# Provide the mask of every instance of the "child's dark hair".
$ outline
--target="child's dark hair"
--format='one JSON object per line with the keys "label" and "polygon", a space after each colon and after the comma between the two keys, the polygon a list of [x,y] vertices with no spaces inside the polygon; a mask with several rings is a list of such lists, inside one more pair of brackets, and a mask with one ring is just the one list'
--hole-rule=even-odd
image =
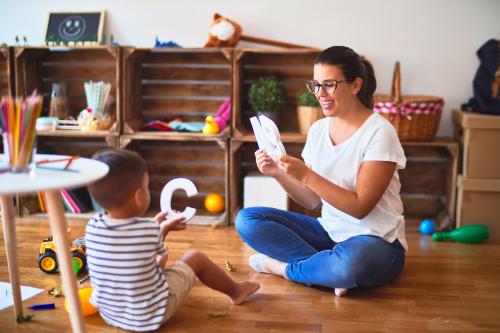
{"label": "child's dark hair", "polygon": [[103,178],[93,183],[88,186],[90,193],[97,203],[107,210],[118,208],[126,204],[130,197],[134,194],[137,189],[141,188],[144,177],[147,171],[145,162],[139,154],[131,151],[120,149],[111,149],[98,152],[92,156],[93,159],[103,162],[109,166],[109,173]]}
{"label": "child's dark hair", "polygon": [[363,105],[371,109],[373,108],[373,97],[376,87],[376,81],[373,68],[370,62],[366,59],[358,55],[356,52],[349,48],[344,46],[333,46],[322,51],[314,64],[323,64],[339,66],[348,82],[352,82],[359,76],[363,81],[361,89],[358,93],[358,97]]}

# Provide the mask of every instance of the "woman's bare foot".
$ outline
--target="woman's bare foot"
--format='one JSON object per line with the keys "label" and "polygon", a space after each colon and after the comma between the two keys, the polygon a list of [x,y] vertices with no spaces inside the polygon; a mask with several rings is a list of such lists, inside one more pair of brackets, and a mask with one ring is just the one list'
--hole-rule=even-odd
{"label": "woman's bare foot", "polygon": [[254,293],[260,288],[260,284],[255,282],[247,281],[243,281],[245,282],[238,282],[237,284],[237,288],[233,294],[228,296],[230,296],[233,303],[233,304],[238,305],[243,303],[247,298],[249,296]]}

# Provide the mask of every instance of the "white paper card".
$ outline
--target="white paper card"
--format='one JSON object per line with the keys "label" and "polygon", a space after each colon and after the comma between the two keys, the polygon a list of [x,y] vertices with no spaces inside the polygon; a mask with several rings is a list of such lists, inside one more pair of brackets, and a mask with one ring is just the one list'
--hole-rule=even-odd
{"label": "white paper card", "polygon": [[250,118],[250,120],[259,148],[265,151],[269,156],[275,160],[281,159],[280,158],[287,153],[286,152],[283,143],[281,142],[279,130],[273,121],[263,115],[259,116]]}
{"label": "white paper card", "polygon": [[[14,304],[12,291],[12,287],[10,283],[0,281],[0,311],[13,305]],[[23,301],[36,295],[44,290],[36,288],[27,286],[21,286],[21,297]]]}

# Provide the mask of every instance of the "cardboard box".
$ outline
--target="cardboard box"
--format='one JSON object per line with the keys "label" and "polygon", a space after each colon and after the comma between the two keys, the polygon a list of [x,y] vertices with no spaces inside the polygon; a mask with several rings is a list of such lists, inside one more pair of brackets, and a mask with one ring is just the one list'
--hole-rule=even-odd
{"label": "cardboard box", "polygon": [[463,148],[462,172],[465,178],[481,178],[500,179],[500,116],[486,115],[476,113],[454,110],[452,115],[455,126],[455,136],[461,144]]}
{"label": "cardboard box", "polygon": [[457,212],[457,227],[474,224],[482,224],[488,226],[490,233],[490,239],[500,241],[500,179],[493,180],[487,179],[469,179],[459,176],[458,181]]}

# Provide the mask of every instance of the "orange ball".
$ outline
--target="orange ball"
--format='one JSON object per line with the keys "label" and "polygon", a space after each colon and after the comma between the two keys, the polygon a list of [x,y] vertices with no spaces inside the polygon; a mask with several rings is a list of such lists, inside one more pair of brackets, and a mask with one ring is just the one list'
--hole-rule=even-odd
{"label": "orange ball", "polygon": [[223,197],[220,194],[216,193],[211,193],[206,196],[204,203],[206,210],[211,213],[220,213],[224,210],[225,206],[225,202]]}

